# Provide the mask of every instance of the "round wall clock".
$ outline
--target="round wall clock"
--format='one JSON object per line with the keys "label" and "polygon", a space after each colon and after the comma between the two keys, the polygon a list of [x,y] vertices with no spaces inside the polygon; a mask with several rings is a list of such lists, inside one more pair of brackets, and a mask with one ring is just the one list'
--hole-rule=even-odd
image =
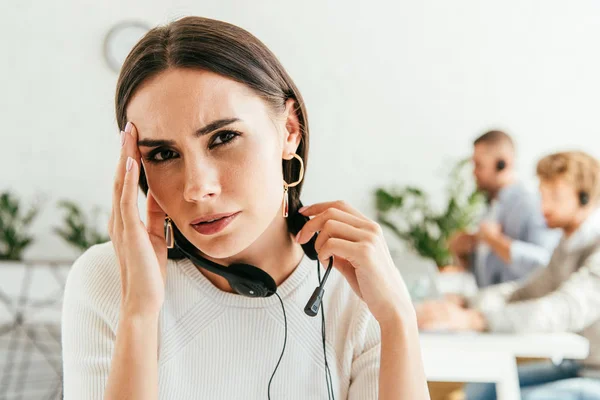
{"label": "round wall clock", "polygon": [[150,29],[149,25],[139,21],[122,21],[112,27],[105,37],[104,44],[104,57],[107,63],[112,70],[118,73],[124,61],[131,50],[134,46]]}

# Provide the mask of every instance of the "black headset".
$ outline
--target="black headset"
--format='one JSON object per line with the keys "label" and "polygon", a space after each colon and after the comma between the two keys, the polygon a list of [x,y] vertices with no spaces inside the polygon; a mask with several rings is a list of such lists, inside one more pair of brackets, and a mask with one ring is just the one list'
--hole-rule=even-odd
{"label": "black headset", "polygon": [[[585,191],[581,190],[578,194],[579,200],[580,205],[583,206],[587,205],[589,202],[589,194]],[[502,159],[501,159],[497,161],[496,166],[496,170],[499,172],[505,169],[506,167],[506,161]]]}
{"label": "black headset", "polygon": [[496,166],[496,170],[499,172],[505,169],[507,164],[506,165],[506,161],[502,159],[501,159],[497,161]]}
{"label": "black headset", "polygon": [[583,190],[579,192],[579,201],[581,206],[584,206],[588,204],[589,202],[589,195],[585,190],[584,192]]}
{"label": "black headset", "polygon": [[[226,267],[205,258],[200,255],[194,245],[189,242],[177,228],[172,221],[175,248],[197,266],[225,278],[236,293],[248,297],[269,297],[276,293],[277,287],[272,277],[262,269],[248,264],[236,263]],[[333,265],[333,257],[331,257],[323,279],[315,290],[304,308],[306,314],[313,317],[317,315],[323,297],[325,284]],[[302,245],[305,254],[312,260],[318,260],[318,255],[314,247],[318,234],[315,234],[308,242]],[[288,218],[302,219],[302,221],[296,221],[296,225],[302,226],[310,219],[298,212]]]}
{"label": "black headset", "polygon": [[[189,242],[171,221],[173,231],[174,249],[168,249],[169,258],[177,258],[186,257],[196,266],[218,275],[226,279],[233,290],[240,295],[248,297],[269,297],[277,293],[277,286],[273,278],[265,271],[257,267],[248,264],[238,263],[232,264],[226,267],[202,257],[194,245]],[[305,306],[304,311],[307,315],[313,317],[317,315],[324,295],[324,286],[331,270],[333,265],[333,257],[330,257],[328,266],[322,280],[318,269],[319,284]],[[332,378],[327,359],[325,344],[325,318],[323,309],[321,314],[323,347],[328,398],[335,400]],[[293,227],[293,231],[299,231],[310,218],[296,212],[288,215],[288,223]],[[315,249],[315,244],[318,234],[315,234],[308,242],[302,245],[305,254],[312,260],[318,260],[318,255]],[[269,400],[271,383],[285,350],[285,344],[287,340],[287,321],[282,299],[277,295],[281,303],[284,315],[286,338],[281,355],[269,382],[268,395]],[[298,207],[302,207],[301,201]],[[165,219],[165,231],[167,224]]]}

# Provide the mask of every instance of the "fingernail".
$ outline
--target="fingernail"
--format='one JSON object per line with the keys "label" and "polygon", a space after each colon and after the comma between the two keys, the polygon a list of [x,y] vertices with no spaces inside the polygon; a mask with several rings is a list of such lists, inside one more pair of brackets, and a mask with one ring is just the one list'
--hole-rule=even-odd
{"label": "fingernail", "polygon": [[299,242],[299,240],[301,232],[298,232],[298,233],[295,238],[295,241],[298,242]]}
{"label": "fingernail", "polygon": [[121,148],[124,145],[125,141],[125,132],[121,131],[120,134],[120,138]]}
{"label": "fingernail", "polygon": [[134,161],[133,158],[129,157],[128,157],[126,165],[126,170],[128,173],[131,169]]}
{"label": "fingernail", "polygon": [[300,213],[304,212],[308,207],[306,206],[301,207],[298,211]]}
{"label": "fingernail", "polygon": [[126,134],[127,133],[131,133],[132,129],[132,125],[131,122],[127,122],[125,129]]}

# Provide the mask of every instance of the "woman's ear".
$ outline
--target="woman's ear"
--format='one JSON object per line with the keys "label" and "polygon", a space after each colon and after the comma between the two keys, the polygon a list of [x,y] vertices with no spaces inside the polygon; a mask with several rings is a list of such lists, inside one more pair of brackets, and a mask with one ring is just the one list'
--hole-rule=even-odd
{"label": "woman's ear", "polygon": [[296,101],[293,99],[288,99],[285,104],[285,125],[283,149],[283,157],[288,159],[288,155],[296,152],[302,138],[302,133],[300,128],[300,124],[296,110]]}

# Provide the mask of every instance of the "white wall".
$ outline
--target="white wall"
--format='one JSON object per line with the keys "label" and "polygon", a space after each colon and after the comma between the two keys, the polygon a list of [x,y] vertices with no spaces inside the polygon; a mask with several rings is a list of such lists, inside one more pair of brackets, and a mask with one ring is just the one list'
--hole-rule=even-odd
{"label": "white wall", "polygon": [[1,65],[0,110],[2,153],[0,159],[0,190],[11,188],[26,199],[43,192],[48,201],[34,228],[38,240],[26,254],[27,258],[66,258],[75,254],[50,231],[62,218],[53,205],[62,197],[79,201],[86,209],[99,204],[109,211],[114,168],[119,148],[112,104],[117,75],[109,70],[102,59],[102,38],[115,22],[132,18],[158,25],[180,16],[195,14],[226,20],[246,28],[264,41],[281,59],[306,97],[312,131],[312,148],[304,198],[305,203],[343,198],[372,216],[372,190],[379,185],[412,183],[421,185],[442,200],[443,162],[468,154],[473,137],[491,127],[505,128],[517,137],[521,173],[532,183],[535,160],[545,153],[562,148],[582,148],[600,156],[598,101],[600,97],[600,1],[440,1],[251,1],[218,0],[208,1],[163,1],[71,0],[2,2],[0,14]]}

